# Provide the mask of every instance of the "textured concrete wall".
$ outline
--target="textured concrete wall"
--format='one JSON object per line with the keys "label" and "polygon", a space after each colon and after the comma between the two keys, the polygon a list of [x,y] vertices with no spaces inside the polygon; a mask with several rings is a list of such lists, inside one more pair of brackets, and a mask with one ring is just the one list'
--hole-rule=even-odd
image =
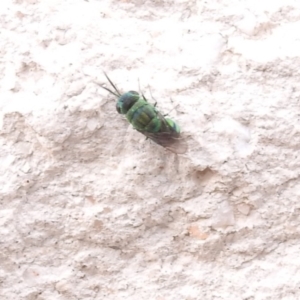
{"label": "textured concrete wall", "polygon": [[[64,0],[7,0],[0,3],[0,69],[0,163],[0,299],[52,300],[79,299],[183,300],[206,299],[254,300],[265,299],[300,299],[300,162],[299,158],[300,138],[300,1],[240,1],[234,0],[220,1]],[[167,113],[180,124],[190,149],[185,155],[175,155],[158,146],[133,129],[116,111],[114,97],[98,86],[107,83],[102,71],[106,71],[121,91],[138,90],[138,79],[144,93],[151,100],[148,84],[160,110]]]}

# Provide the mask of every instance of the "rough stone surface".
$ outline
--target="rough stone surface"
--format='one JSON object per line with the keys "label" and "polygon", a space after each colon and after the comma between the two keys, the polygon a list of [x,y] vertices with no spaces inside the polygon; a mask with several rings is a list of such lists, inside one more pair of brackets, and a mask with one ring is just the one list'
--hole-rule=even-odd
{"label": "rough stone surface", "polygon": [[[300,299],[300,162],[299,158],[300,138],[300,2],[295,0],[259,1],[227,1],[67,0],[3,0],[0,4],[0,79],[0,164],[0,298],[12,300],[119,299],[142,300],[165,300],[224,299],[229,300]],[[107,83],[102,70],[105,70],[121,91],[138,90],[138,81],[147,97],[151,99],[149,85],[160,110],[166,112],[180,124],[190,149],[185,155],[175,155],[149,141],[133,129],[115,110],[115,99],[98,85]]]}

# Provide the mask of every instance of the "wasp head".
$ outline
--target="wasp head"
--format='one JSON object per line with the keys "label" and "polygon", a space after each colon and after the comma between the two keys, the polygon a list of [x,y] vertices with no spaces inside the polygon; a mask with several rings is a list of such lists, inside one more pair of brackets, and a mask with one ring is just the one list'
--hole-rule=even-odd
{"label": "wasp head", "polygon": [[118,113],[122,114],[126,114],[131,107],[138,101],[140,97],[138,93],[135,91],[130,91],[120,96],[117,102],[116,107]]}

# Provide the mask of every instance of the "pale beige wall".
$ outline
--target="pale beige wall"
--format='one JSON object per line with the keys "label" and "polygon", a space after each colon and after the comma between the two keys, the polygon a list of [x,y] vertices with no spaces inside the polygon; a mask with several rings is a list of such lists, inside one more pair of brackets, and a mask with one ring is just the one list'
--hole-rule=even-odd
{"label": "pale beige wall", "polygon": [[[249,299],[300,299],[299,253],[300,197],[299,173],[300,119],[300,1],[140,1],[76,0],[54,1],[2,1],[0,8],[0,79],[0,299],[52,300],[79,299],[134,300]],[[161,112],[167,113],[180,124],[189,149],[185,155],[177,156],[152,143],[137,132],[115,110],[115,98],[98,86],[107,83],[102,71],[106,71],[121,91],[139,90],[138,79],[142,90],[152,103],[148,84]]]}

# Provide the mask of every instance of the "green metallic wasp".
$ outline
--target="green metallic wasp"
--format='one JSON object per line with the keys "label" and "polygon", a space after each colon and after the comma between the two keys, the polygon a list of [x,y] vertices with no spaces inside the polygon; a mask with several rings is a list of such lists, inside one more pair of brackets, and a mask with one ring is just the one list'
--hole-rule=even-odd
{"label": "green metallic wasp", "polygon": [[113,91],[101,85],[101,87],[118,98],[116,105],[117,112],[124,115],[128,121],[135,129],[156,143],[177,154],[184,154],[187,150],[187,144],[184,139],[180,135],[180,129],[177,123],[161,114],[156,108],[156,104],[152,105],[148,102],[144,95],[135,91],[131,91],[121,94],[115,85],[105,73],[104,74],[114,90]]}

